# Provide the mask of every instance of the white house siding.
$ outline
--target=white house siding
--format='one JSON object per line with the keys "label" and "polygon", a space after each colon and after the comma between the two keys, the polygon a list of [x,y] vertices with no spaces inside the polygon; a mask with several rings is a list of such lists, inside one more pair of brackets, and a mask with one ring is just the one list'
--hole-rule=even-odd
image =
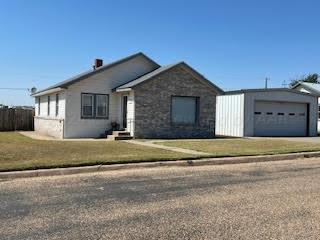
{"label": "white house siding", "polygon": [[242,137],[244,134],[244,94],[239,94],[235,95],[231,95],[217,96],[216,99],[216,128],[215,126],[216,135],[233,136],[238,137]]}
{"label": "white house siding", "polygon": [[244,104],[245,108],[244,121],[245,125],[244,126],[244,136],[254,136],[254,111],[255,101],[268,101],[279,102],[300,103],[304,103],[309,104],[309,136],[317,136],[317,114],[316,114],[318,106],[318,102],[316,97],[305,95],[307,94],[298,94],[289,92],[281,91],[277,91],[267,92],[260,91],[256,92],[249,92],[245,93],[245,100]]}
{"label": "white house siding", "polygon": [[[63,138],[64,123],[65,111],[65,91],[55,93],[50,95],[50,115],[48,115],[48,95],[39,96],[40,100],[40,116],[38,110],[39,110],[38,105],[38,98],[36,98],[35,109],[34,125],[35,131],[41,133],[39,134],[47,135],[58,138]],[[56,116],[56,94],[59,94],[59,111],[58,116]]]}
{"label": "white house siding", "polygon": [[[311,92],[305,89],[301,86],[299,86],[294,89],[302,92],[309,93]],[[319,115],[320,111],[319,111],[320,109],[318,109],[317,118],[318,116],[317,128],[318,126],[318,133],[320,133],[320,119]],[[318,108],[320,108],[320,98],[318,98]]]}
{"label": "white house siding", "polygon": [[[59,92],[52,94],[50,94],[50,114],[49,116],[47,111],[48,107],[47,102],[48,95],[45,95],[38,97],[35,98],[35,116],[39,116],[45,118],[64,119],[65,115],[65,91],[61,91],[63,92]],[[58,116],[55,115],[56,111],[56,94],[59,94],[59,112]],[[38,111],[39,110],[38,105],[38,104],[38,98],[40,98],[40,116]]]}
{"label": "white house siding", "polygon": [[[121,101],[118,94],[112,93],[112,89],[117,87],[144,74],[153,70],[154,66],[143,57],[139,57],[131,60],[124,64],[119,65],[91,76],[68,87],[67,92],[65,128],[65,138],[76,138],[97,137],[99,136],[111,127],[111,120],[120,123],[121,119],[119,117],[119,109],[121,109]],[[81,93],[109,94],[109,119],[81,119]]]}

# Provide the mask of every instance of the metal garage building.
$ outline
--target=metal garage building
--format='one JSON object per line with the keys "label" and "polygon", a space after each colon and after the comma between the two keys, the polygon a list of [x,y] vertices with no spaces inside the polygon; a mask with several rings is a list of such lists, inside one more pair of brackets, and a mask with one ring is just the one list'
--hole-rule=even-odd
{"label": "metal garage building", "polygon": [[284,88],[274,88],[272,89],[247,89],[227,92],[223,95],[217,97],[216,104],[216,135],[241,137],[246,136],[317,136],[317,114],[318,102],[317,97],[307,93],[303,93],[295,90]]}

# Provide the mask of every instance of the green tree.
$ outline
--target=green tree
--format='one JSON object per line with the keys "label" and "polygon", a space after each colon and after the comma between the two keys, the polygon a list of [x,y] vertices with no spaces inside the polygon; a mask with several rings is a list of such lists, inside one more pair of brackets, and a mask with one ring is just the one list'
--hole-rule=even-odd
{"label": "green tree", "polygon": [[320,83],[319,74],[315,73],[313,74],[309,74],[305,76],[303,76],[297,79],[292,79],[290,83],[290,87],[292,87],[298,83],[299,82],[303,82],[316,83]]}

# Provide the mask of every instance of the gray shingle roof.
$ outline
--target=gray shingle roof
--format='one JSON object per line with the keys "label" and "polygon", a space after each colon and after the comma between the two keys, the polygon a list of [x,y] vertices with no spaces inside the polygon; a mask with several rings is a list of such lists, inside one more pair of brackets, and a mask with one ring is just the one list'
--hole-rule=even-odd
{"label": "gray shingle roof", "polygon": [[117,90],[130,88],[139,84],[155,76],[172,68],[173,67],[178,65],[179,63],[175,64],[173,64],[161,67],[155,70],[129,82],[120,86],[116,88]]}
{"label": "gray shingle roof", "polygon": [[142,83],[143,83],[148,80],[153,78],[154,77],[171,69],[172,68],[177,66],[180,65],[186,68],[191,71],[195,74],[204,82],[208,85],[213,88],[220,94],[222,94],[224,91],[218,87],[210,81],[206,79],[203,75],[199,74],[199,73],[184,62],[181,62],[177,63],[161,67],[136,79],[133,80],[114,89],[114,90],[118,90],[129,89]]}
{"label": "gray shingle roof", "polygon": [[33,95],[38,94],[45,91],[56,88],[60,87],[63,88],[67,87],[77,82],[87,78],[90,76],[106,70],[137,57],[142,56],[154,64],[157,69],[161,66],[154,61],[141,52],[138,53],[134,54],[119,60],[103,66],[98,68],[94,70],[95,69],[90,70],[75,76],[64,81],[60,82],[45,89],[43,89],[31,95]]}

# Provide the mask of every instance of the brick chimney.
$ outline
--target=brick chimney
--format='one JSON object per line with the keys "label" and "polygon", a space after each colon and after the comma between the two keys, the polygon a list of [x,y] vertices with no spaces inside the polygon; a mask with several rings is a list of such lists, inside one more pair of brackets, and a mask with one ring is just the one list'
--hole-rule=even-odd
{"label": "brick chimney", "polygon": [[101,59],[95,59],[93,67],[93,69],[96,69],[102,66],[103,66],[103,60]]}

